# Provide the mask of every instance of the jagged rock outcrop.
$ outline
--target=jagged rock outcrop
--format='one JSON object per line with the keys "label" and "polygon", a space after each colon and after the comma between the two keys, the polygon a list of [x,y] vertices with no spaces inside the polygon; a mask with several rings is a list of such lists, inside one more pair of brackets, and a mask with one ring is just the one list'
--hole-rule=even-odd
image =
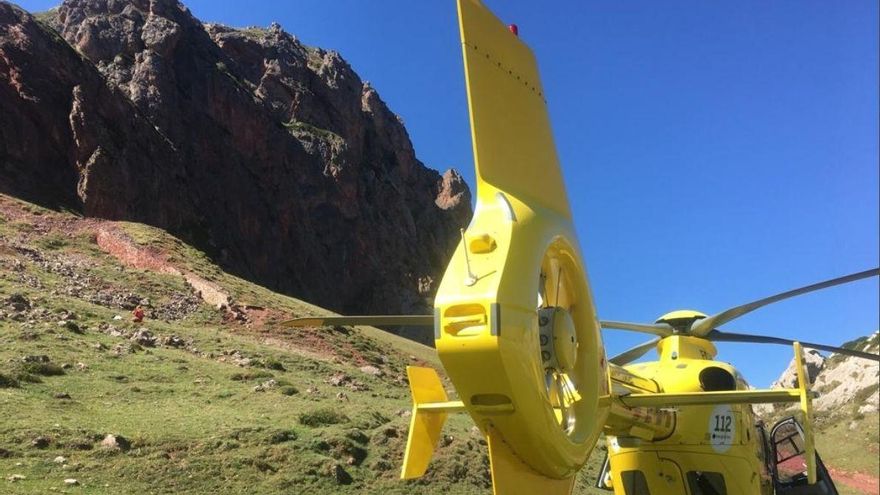
{"label": "jagged rock outcrop", "polygon": [[[811,384],[815,383],[820,374],[825,367],[826,359],[818,350],[812,349],[804,349],[803,357],[806,370]],[[797,388],[798,384],[797,372],[794,358],[791,359],[789,365],[779,378],[771,384],[771,388]]]}
{"label": "jagged rock outcrop", "polygon": [[471,216],[470,192],[459,174],[451,169],[442,175],[424,166],[417,158],[403,124],[368,83],[362,81],[338,53],[305,46],[278,26],[239,30],[217,25],[204,25],[176,0],[68,0],[40,22],[13,5],[0,2],[0,192],[109,219],[131,219],[164,228],[201,248],[233,272],[270,287],[341,312],[424,312],[458,235]]}
{"label": "jagged rock outcrop", "polygon": [[[805,362],[811,383],[811,389],[819,393],[819,397],[813,401],[814,408],[818,411],[833,413],[846,412],[853,412],[861,414],[877,412],[880,407],[880,396],[877,391],[880,387],[880,362],[838,354],[832,354],[827,358],[814,349],[805,349]],[[865,352],[877,353],[880,348],[880,334],[874,334],[843,345],[845,347]],[[797,380],[794,359],[776,382],[772,383],[771,388],[797,388]],[[782,411],[771,405],[764,405],[756,408],[762,415]],[[791,409],[797,406],[789,405],[784,409]]]}

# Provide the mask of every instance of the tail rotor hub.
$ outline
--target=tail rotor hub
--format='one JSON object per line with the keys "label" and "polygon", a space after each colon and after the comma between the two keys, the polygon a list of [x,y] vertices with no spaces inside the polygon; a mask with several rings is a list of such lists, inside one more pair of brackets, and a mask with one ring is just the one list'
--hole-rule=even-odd
{"label": "tail rotor hub", "polygon": [[562,372],[569,372],[574,369],[577,359],[577,336],[574,322],[570,314],[564,308],[556,307],[549,307],[538,310],[540,349],[542,362],[545,369],[550,369]]}

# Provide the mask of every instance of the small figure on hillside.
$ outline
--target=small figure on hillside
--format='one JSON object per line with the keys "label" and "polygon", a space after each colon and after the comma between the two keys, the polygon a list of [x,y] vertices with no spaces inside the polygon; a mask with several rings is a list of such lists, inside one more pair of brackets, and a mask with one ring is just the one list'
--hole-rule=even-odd
{"label": "small figure on hillside", "polygon": [[140,323],[143,321],[145,314],[144,310],[142,306],[138,305],[133,312],[133,322],[136,323]]}

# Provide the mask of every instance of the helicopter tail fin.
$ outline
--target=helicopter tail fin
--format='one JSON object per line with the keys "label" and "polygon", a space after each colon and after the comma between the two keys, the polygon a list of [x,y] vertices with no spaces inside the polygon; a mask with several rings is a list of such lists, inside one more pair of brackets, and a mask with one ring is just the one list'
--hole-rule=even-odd
{"label": "helicopter tail fin", "polygon": [[509,494],[524,494],[539,493],[543,495],[567,495],[571,494],[575,479],[574,474],[568,478],[562,479],[550,478],[536,471],[522,461],[505,442],[499,432],[490,426],[486,432],[488,444],[494,495]]}
{"label": "helicopter tail fin", "polygon": [[494,194],[491,188],[479,187],[484,183],[513,195],[521,200],[548,208],[567,218],[571,217],[567,198],[535,56],[527,45],[519,39],[515,29],[509,29],[477,0],[458,0],[458,5],[474,153],[479,194]]}
{"label": "helicopter tail fin", "polygon": [[432,457],[448,414],[452,412],[459,412],[464,410],[463,404],[459,401],[449,401],[439,376],[434,369],[425,367],[407,366],[407,373],[413,400],[413,407],[411,421],[401,475],[401,479],[409,479],[421,477],[425,472]]}

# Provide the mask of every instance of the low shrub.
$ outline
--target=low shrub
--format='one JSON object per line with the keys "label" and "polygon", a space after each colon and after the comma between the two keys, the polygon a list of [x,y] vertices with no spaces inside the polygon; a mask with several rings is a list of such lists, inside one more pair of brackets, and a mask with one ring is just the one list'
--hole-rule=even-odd
{"label": "low shrub", "polygon": [[235,373],[229,377],[234,381],[248,381],[258,379],[269,378],[273,378],[273,374],[269,372],[265,371],[252,371],[254,372],[240,373]]}
{"label": "low shrub", "polygon": [[301,413],[298,418],[300,423],[306,426],[315,427],[326,426],[350,421],[345,415],[334,410],[333,409],[325,408],[306,413]]}
{"label": "low shrub", "polygon": [[65,371],[59,365],[52,363],[29,362],[22,365],[22,371],[27,374],[46,376],[58,376],[65,375]]}
{"label": "low shrub", "polygon": [[279,388],[279,391],[282,395],[289,396],[295,395],[299,393],[299,391],[296,387],[288,385],[289,386],[283,386]]}
{"label": "low shrub", "polygon": [[15,388],[19,387],[19,381],[14,377],[7,375],[3,373],[0,373],[0,388]]}
{"label": "low shrub", "polygon": [[276,360],[271,359],[266,361],[265,366],[270,369],[278,371],[286,371],[285,367],[284,366],[281,362]]}
{"label": "low shrub", "polygon": [[270,434],[268,440],[270,444],[277,444],[285,442],[297,440],[298,436],[295,431],[287,429],[288,430],[276,430]]}

